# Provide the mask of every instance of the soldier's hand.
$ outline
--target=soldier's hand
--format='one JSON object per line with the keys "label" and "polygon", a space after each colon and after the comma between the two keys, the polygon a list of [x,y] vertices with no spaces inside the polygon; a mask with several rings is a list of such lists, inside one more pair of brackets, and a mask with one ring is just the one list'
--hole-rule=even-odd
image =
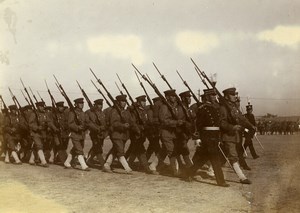
{"label": "soldier's hand", "polygon": [[128,129],[130,125],[128,124],[130,123],[125,123],[123,124],[124,128]]}
{"label": "soldier's hand", "polygon": [[198,146],[198,148],[201,144],[201,139],[198,139],[194,140],[195,147],[196,146]]}
{"label": "soldier's hand", "polygon": [[242,128],[242,126],[238,125],[234,125],[233,128],[234,131],[240,131]]}

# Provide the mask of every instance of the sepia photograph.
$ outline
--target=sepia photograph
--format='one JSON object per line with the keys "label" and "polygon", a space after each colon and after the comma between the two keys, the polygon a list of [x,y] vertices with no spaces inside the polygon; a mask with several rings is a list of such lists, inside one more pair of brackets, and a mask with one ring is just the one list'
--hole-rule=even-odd
{"label": "sepia photograph", "polygon": [[106,213],[193,213],[204,212],[213,213],[300,212],[300,11],[300,0],[185,0],[143,0],[0,0],[0,213]]}

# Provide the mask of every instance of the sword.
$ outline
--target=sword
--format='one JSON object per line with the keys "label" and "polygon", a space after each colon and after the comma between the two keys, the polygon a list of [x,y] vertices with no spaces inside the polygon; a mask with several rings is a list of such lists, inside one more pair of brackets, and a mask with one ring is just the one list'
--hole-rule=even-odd
{"label": "sword", "polygon": [[264,148],[262,144],[258,138],[256,133],[255,132],[254,136],[257,141],[263,150],[264,150]]}
{"label": "sword", "polygon": [[233,171],[235,171],[230,162],[229,159],[228,159],[220,146],[221,142],[219,142],[218,145],[218,147],[221,152],[223,156],[226,160],[229,165]]}

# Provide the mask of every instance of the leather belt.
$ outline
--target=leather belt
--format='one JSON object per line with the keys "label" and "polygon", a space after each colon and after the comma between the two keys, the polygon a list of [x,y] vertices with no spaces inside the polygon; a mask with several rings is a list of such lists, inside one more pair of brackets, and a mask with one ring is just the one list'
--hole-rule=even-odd
{"label": "leather belt", "polygon": [[203,127],[203,130],[220,130],[220,127]]}

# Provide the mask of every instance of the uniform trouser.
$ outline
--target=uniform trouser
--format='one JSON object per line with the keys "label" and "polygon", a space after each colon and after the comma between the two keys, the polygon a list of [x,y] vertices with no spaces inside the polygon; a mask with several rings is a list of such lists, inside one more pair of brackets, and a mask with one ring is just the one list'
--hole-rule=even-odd
{"label": "uniform trouser", "polygon": [[7,149],[7,140],[5,135],[4,137],[4,133],[1,137],[1,144],[0,157],[2,153],[6,153]]}
{"label": "uniform trouser", "polygon": [[203,142],[199,148],[198,147],[194,156],[193,161],[194,164],[191,169],[191,175],[193,176],[199,168],[201,168],[208,160],[210,161],[214,171],[217,183],[217,184],[221,184],[225,183],[223,172],[221,167],[220,154],[218,150],[217,144],[209,144],[212,143],[219,143],[217,142],[211,142],[213,141],[207,142],[203,141]]}
{"label": "uniform trouser", "polygon": [[54,145],[55,152],[54,150],[55,156],[55,161],[58,160],[62,163],[67,159],[67,152],[66,152],[68,145],[69,138],[67,137],[60,137],[57,135],[55,135],[54,138]]}
{"label": "uniform trouser", "polygon": [[19,151],[16,148],[16,147],[19,141],[20,142],[21,142],[21,138],[18,136],[16,136],[8,134],[7,137],[7,147],[10,154],[13,151]]}
{"label": "uniform trouser", "polygon": [[44,144],[43,150],[44,150],[46,160],[49,161],[51,154],[50,155],[52,149],[53,150],[54,148],[54,139],[53,135],[48,135],[46,138],[46,140]]}
{"label": "uniform trouser", "polygon": [[161,146],[159,140],[159,136],[157,135],[153,135],[155,136],[149,135],[151,136],[147,136],[148,142],[149,140],[149,145],[146,152],[147,159],[149,159],[154,152],[156,155],[160,152],[161,148]]}
{"label": "uniform trouser", "polygon": [[252,139],[248,137],[245,137],[244,149],[246,150],[248,146],[250,150],[250,152],[251,154],[254,159],[257,155],[257,154],[254,148]]}
{"label": "uniform trouser", "polygon": [[32,148],[33,141],[32,141],[31,137],[25,135],[21,136],[22,138],[21,147],[24,153],[24,158],[23,156],[22,161],[26,162],[29,161],[30,156]]}
{"label": "uniform trouser", "polygon": [[84,155],[83,149],[84,147],[84,138],[82,137],[71,137],[73,146],[70,152],[73,156],[82,155]]}
{"label": "uniform trouser", "polygon": [[95,155],[102,154],[103,152],[103,148],[104,138],[102,138],[95,136],[91,136],[92,144],[92,146],[89,152],[94,154]]}
{"label": "uniform trouser", "polygon": [[240,165],[243,167],[247,167],[248,166],[246,162],[244,155],[243,157],[244,151],[243,146],[241,142],[236,144],[236,149],[238,157],[239,161],[238,159]]}
{"label": "uniform trouser", "polygon": [[238,162],[238,156],[236,148],[236,142],[227,141],[223,141],[224,146],[222,147],[224,147],[224,151],[227,155],[227,157],[231,165],[236,162]]}
{"label": "uniform trouser", "polygon": [[113,146],[110,152],[108,153],[110,153],[114,156],[121,157],[125,155],[125,150],[124,152],[125,146],[125,144],[127,140],[123,139],[115,138],[110,139],[112,140]]}
{"label": "uniform trouser", "polygon": [[181,134],[177,136],[176,146],[176,150],[178,155],[187,156],[191,153],[190,152],[189,149],[187,145],[188,141],[188,138],[184,135]]}

